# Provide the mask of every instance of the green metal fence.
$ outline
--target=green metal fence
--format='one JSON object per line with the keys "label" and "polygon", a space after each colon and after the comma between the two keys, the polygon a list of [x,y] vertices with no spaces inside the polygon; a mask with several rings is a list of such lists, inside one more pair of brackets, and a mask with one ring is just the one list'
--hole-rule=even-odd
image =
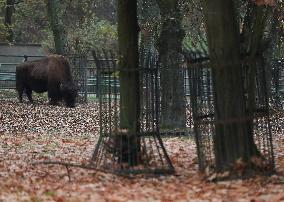
{"label": "green metal fence", "polygon": [[[79,94],[84,97],[87,101],[88,97],[97,97],[98,87],[104,88],[110,84],[113,89],[115,85],[119,89],[119,85],[118,78],[114,78],[114,75],[106,75],[99,80],[97,78],[97,68],[95,63],[93,59],[88,59],[84,57],[73,55],[68,56],[71,65],[71,69],[74,79],[79,85],[80,89]],[[10,55],[0,55],[0,90],[11,89],[15,89],[16,85],[16,66],[22,62],[20,61],[24,61],[25,57],[29,60],[36,60],[45,56],[36,56],[16,55],[18,56]],[[12,63],[6,63],[8,57],[10,61],[16,61]],[[103,62],[105,60],[100,58]]]}

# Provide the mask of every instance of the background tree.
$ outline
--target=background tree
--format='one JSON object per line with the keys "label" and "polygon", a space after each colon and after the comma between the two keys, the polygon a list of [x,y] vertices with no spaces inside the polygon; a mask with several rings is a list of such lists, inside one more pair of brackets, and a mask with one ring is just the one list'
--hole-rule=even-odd
{"label": "background tree", "polygon": [[[81,0],[83,1],[76,0],[70,1],[66,0],[62,0],[63,18],[62,21],[65,30],[68,43],[67,48],[70,53],[86,53],[91,49],[103,47],[107,49],[113,49],[117,50],[117,31],[116,20],[112,21],[108,20],[109,13],[101,12],[105,9],[103,7],[107,2],[109,5],[107,12],[114,13],[116,5],[114,0],[108,0],[102,4],[98,1],[94,2],[89,0]],[[15,4],[15,10],[13,14],[13,25],[14,41],[20,43],[40,43],[48,50],[55,49],[54,46],[53,32],[51,28],[47,14],[47,1],[27,0],[23,0],[22,3]],[[4,17],[4,5],[2,14],[0,9],[0,15]],[[96,12],[100,13],[99,18]]]}
{"label": "background tree", "polygon": [[[159,26],[160,22],[160,17],[159,8],[156,0],[139,0],[138,3],[138,17],[140,29],[140,42],[139,46],[140,50],[140,56],[142,56],[148,52],[154,53],[156,50],[156,46],[158,35]],[[143,57],[142,59],[141,63],[143,61]]]}
{"label": "background tree", "polygon": [[117,1],[119,0],[99,0],[95,1],[89,0],[93,5],[94,11],[95,12],[97,17],[103,20],[108,21],[112,24],[115,24],[117,21]]}
{"label": "background tree", "polygon": [[4,23],[7,31],[7,35],[6,37],[7,41],[12,42],[13,40],[13,36],[12,21],[12,17],[14,12],[14,8],[15,0],[6,0],[5,10],[5,14]]}
{"label": "background tree", "polygon": [[54,41],[55,47],[55,52],[58,54],[64,55],[65,54],[68,52],[67,49],[67,34],[65,30],[63,22],[64,16],[64,5],[61,1],[57,0],[47,0],[47,11],[49,18],[50,25],[53,32]]}
{"label": "background tree", "polygon": [[6,4],[4,0],[0,0],[0,41],[6,41],[7,39],[7,34],[6,27],[4,23],[4,17],[3,13],[5,13],[4,10],[5,10],[5,6]]}
{"label": "background tree", "polygon": [[48,40],[50,44],[54,44],[52,32],[49,25],[47,13],[47,7],[45,1],[30,0],[26,0],[21,3],[15,5],[14,20],[14,41],[20,43],[38,43],[45,44]]}
{"label": "background tree", "polygon": [[180,7],[179,0],[157,0],[160,9],[161,19],[161,28],[160,35],[158,41],[158,48],[160,60],[162,68],[161,73],[161,84],[162,90],[161,94],[162,98],[161,103],[161,128],[184,128],[186,123],[186,111],[184,95],[184,80],[183,75],[181,70],[180,72],[180,65],[182,61],[182,41],[184,36],[184,32],[181,26],[182,16],[180,11]]}
{"label": "background tree", "polygon": [[[117,38],[116,13],[115,15],[116,7],[116,0],[98,1],[83,0],[85,1],[74,0],[76,1],[66,1],[67,6],[65,16],[64,23],[66,26],[68,33],[68,43],[70,51],[73,52],[85,53],[95,48],[101,49],[103,46],[105,49],[109,49],[117,51]],[[76,30],[76,32],[72,32],[68,30]]]}
{"label": "background tree", "polygon": [[284,38],[284,2],[280,3],[280,1],[274,8],[272,11],[272,13],[269,33],[267,37],[268,37],[269,47],[270,51],[268,57],[271,57],[278,58],[284,55],[283,48],[280,47],[284,44],[282,42]]}
{"label": "background tree", "polygon": [[186,1],[181,1],[181,11],[183,15],[183,18],[182,25],[184,28],[185,32],[185,36],[183,40],[183,48],[185,52],[205,53],[205,55],[208,51],[208,49],[206,39],[206,33],[203,14],[202,6],[202,2],[199,0],[184,0]]}

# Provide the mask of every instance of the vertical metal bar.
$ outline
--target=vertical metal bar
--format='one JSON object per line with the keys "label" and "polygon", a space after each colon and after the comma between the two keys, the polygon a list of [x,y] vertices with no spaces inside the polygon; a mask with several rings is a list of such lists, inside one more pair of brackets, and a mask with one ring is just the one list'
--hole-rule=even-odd
{"label": "vertical metal bar", "polygon": [[271,124],[270,114],[269,105],[269,100],[267,91],[268,89],[268,85],[266,79],[265,72],[266,74],[265,69],[263,65],[261,65],[263,73],[262,75],[265,88],[264,94],[265,102],[265,107],[267,111],[266,120],[266,121],[268,125],[268,138],[270,149],[271,159],[271,163],[273,167],[274,170],[275,168],[274,154],[273,145],[272,133]]}
{"label": "vertical metal bar", "polygon": [[86,56],[82,55],[81,60],[82,60],[83,76],[84,93],[84,102],[87,102],[88,91],[87,90],[87,61]]}
{"label": "vertical metal bar", "polygon": [[[102,105],[103,105],[102,96],[101,88],[98,88],[98,92],[99,102],[99,130],[100,134],[98,142],[92,156],[92,160],[95,161],[95,158],[98,157],[99,149],[102,143],[103,137],[103,119],[102,121],[103,116]],[[99,82],[99,84],[101,84],[100,80],[101,76],[101,65],[99,60],[98,59],[95,51],[93,51],[93,55],[97,65],[97,79]]]}
{"label": "vertical metal bar", "polygon": [[159,107],[160,99],[160,93],[159,89],[160,89],[158,84],[159,78],[158,73],[160,73],[160,67],[159,62],[157,62],[156,69],[154,72],[155,76],[155,81],[156,97],[157,97],[156,101],[156,105],[157,111],[156,109],[157,124],[157,128],[156,133],[155,133],[161,148],[164,154],[166,160],[169,166],[170,172],[174,172],[174,167],[171,161],[163,144],[162,140],[160,136],[159,118],[159,114],[160,106]]}
{"label": "vertical metal bar", "polygon": [[96,96],[98,99],[100,95],[99,91],[100,93],[100,88],[99,90],[101,83],[99,74],[101,67],[100,67],[101,65],[99,59],[97,55],[97,53],[98,51],[93,50],[92,53],[96,67],[96,73],[97,71],[96,76]]}
{"label": "vertical metal bar", "polygon": [[199,169],[201,170],[205,169],[204,160],[204,156],[202,155],[202,151],[200,138],[201,135],[198,130],[197,115],[198,117],[198,108],[197,104],[198,94],[197,92],[199,88],[198,87],[199,80],[198,73],[198,67],[195,65],[197,64],[189,63],[187,69],[188,67],[188,77],[190,80],[189,82],[191,91],[190,89],[191,94],[190,98],[192,114],[194,125],[194,130],[196,143],[198,158],[199,165]]}

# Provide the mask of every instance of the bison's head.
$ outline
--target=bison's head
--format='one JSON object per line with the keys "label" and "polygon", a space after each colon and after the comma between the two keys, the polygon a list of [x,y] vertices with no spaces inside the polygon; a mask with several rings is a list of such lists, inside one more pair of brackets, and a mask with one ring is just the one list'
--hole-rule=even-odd
{"label": "bison's head", "polygon": [[65,102],[67,107],[71,107],[71,108],[75,107],[75,102],[78,92],[78,87],[75,83],[71,82],[68,82],[61,84],[60,88],[62,96]]}

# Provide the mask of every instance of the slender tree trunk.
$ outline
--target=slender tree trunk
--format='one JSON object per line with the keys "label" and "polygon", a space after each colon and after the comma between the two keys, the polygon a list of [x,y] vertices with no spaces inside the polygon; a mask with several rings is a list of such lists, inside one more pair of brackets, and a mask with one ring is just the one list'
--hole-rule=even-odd
{"label": "slender tree trunk", "polygon": [[[265,52],[264,43],[265,43],[263,39],[264,30],[266,25],[268,15],[270,11],[266,8],[262,6],[254,6],[253,9],[253,19],[251,27],[251,31],[248,38],[248,45],[247,49],[248,55],[248,105],[248,111],[249,115],[253,115],[253,114],[256,109],[255,96],[256,98],[256,88],[257,72],[258,72],[257,68],[257,63],[260,61],[264,61],[264,50]],[[259,84],[264,86],[264,83]],[[264,88],[266,89],[266,85]]]}
{"label": "slender tree trunk", "polygon": [[137,164],[138,155],[139,151],[139,138],[137,137],[140,127],[139,121],[140,113],[139,78],[139,74],[138,69],[139,65],[138,42],[138,35],[139,29],[137,19],[137,0],[118,0],[118,31],[119,53],[119,64],[120,72],[119,76],[120,80],[120,129],[126,129],[127,133],[127,137],[122,137],[122,141],[125,141],[125,144],[132,146],[128,150],[135,152],[129,155],[131,165],[132,164]]}
{"label": "slender tree trunk", "polygon": [[179,7],[179,0],[158,0],[162,21],[162,26],[160,35],[158,43],[158,49],[160,57],[160,61],[162,66],[161,77],[162,96],[161,105],[161,128],[171,129],[176,128],[184,128],[186,125],[186,112],[184,92],[184,81],[183,72],[180,68],[181,61],[182,57],[182,41],[184,36],[184,32],[181,27],[181,22],[182,18]]}
{"label": "slender tree trunk", "polygon": [[[257,107],[256,98],[256,84],[258,74],[256,73],[258,72],[257,68],[262,60],[264,62],[264,52],[267,47],[266,43],[263,39],[264,29],[265,29],[270,10],[270,8],[263,6],[256,6],[254,2],[249,2],[247,9],[247,15],[246,15],[242,33],[243,37],[243,44],[242,44],[245,62],[246,80],[247,97],[246,112],[248,117],[253,117]],[[253,131],[253,118],[247,120],[248,129],[249,129],[251,134]],[[267,90],[267,86],[263,86],[266,84],[262,82],[260,82],[258,88]],[[260,98],[266,97],[258,94],[258,101],[263,103],[266,101]],[[253,138],[251,135],[250,142],[253,145]],[[259,80],[263,80],[263,78],[259,78]],[[263,76],[259,74],[259,77]],[[264,91],[260,93],[265,93]]]}
{"label": "slender tree trunk", "polygon": [[54,41],[55,45],[55,50],[57,54],[61,54],[62,55],[67,54],[67,34],[64,27],[63,20],[63,3],[59,0],[47,0],[47,8],[50,25],[53,32]]}
{"label": "slender tree trunk", "polygon": [[6,28],[8,33],[6,38],[8,42],[13,42],[13,36],[12,21],[12,17],[14,12],[14,8],[15,0],[7,0],[6,2],[5,15],[4,24]]}
{"label": "slender tree trunk", "polygon": [[[271,27],[269,38],[270,42],[269,45],[268,50],[266,53],[266,58],[272,58],[274,59],[280,57],[279,54],[281,47],[281,40],[280,31],[281,33],[280,24],[280,15],[281,17],[280,9],[275,9],[273,12]],[[268,74],[268,81],[272,81],[273,82],[268,82],[268,89],[272,89],[271,84],[275,88],[275,92],[274,97],[276,103],[275,103],[277,107],[280,107],[281,99],[279,95],[279,72],[278,74],[279,68],[276,68],[272,69],[273,63],[274,61],[269,60],[271,61],[268,61],[266,67]],[[269,97],[273,96],[271,95],[271,93]]]}
{"label": "slender tree trunk", "polygon": [[272,17],[272,21],[270,30],[269,41],[270,42],[269,45],[268,49],[271,50],[268,54],[269,55],[268,58],[273,58],[276,56],[277,58],[277,51],[279,48],[280,38],[280,34],[279,34],[281,31],[280,26],[281,28],[280,17],[281,15],[279,10],[277,9],[276,8],[273,12]]}
{"label": "slender tree trunk", "polygon": [[251,140],[253,140],[253,135],[252,131],[245,120],[246,116],[246,107],[244,95],[244,85],[242,75],[242,70],[240,48],[240,39],[239,26],[235,9],[234,0],[206,0],[204,3],[204,10],[207,33],[210,57],[213,74],[214,87],[215,93],[214,97],[215,107],[215,117],[216,123],[215,127],[214,144],[216,160],[217,170],[222,171],[231,168],[239,160],[248,161],[251,157],[257,153],[255,146]]}

